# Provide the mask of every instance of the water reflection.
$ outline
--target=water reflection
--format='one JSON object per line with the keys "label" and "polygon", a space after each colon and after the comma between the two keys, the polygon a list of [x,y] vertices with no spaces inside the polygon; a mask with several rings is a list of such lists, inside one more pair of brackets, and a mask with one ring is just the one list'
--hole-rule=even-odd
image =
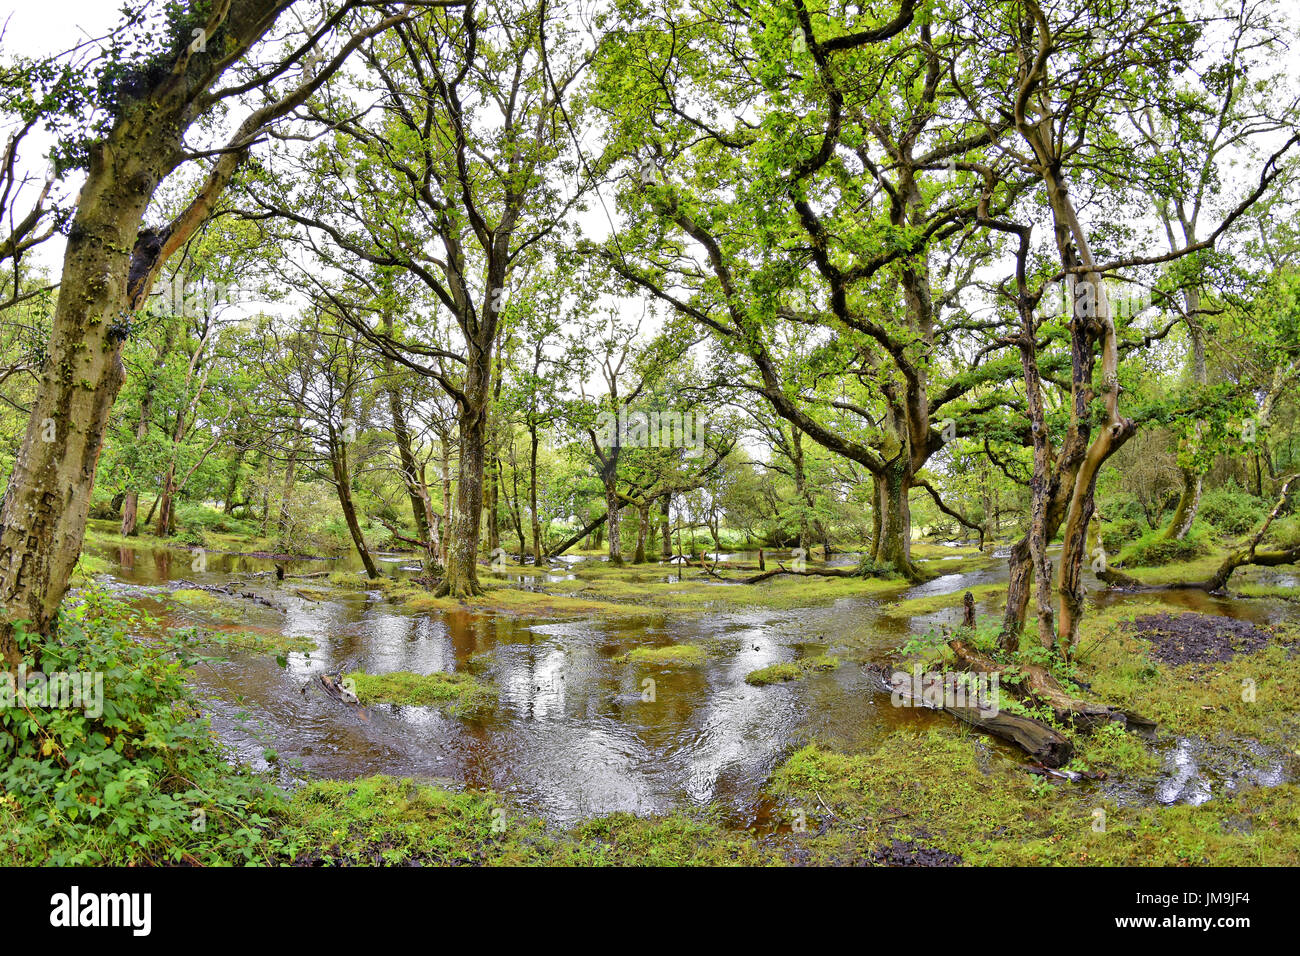
{"label": "water reflection", "polygon": [[[264,767],[267,747],[277,751],[281,768],[297,762],[304,774],[345,777],[379,773],[449,780],[510,793],[522,806],[558,822],[619,810],[646,812],[717,801],[733,809],[736,823],[753,822],[766,812],[757,801],[771,770],[793,748],[813,738],[848,751],[868,748],[900,726],[923,728],[948,719],[930,710],[892,707],[875,676],[861,665],[890,658],[909,632],[955,621],[958,607],[908,619],[890,613],[899,599],[960,592],[969,587],[1006,580],[1005,562],[992,561],[918,585],[816,608],[676,616],[669,625],[599,621],[531,621],[459,611],[416,614],[384,599],[379,591],[331,589],[323,601],[293,593],[319,584],[323,572],[356,569],[353,561],[283,561],[286,581],[275,581],[275,562],[265,557],[208,553],[201,571],[186,550],[111,548],[101,554],[115,565],[107,582],[173,626],[200,621],[230,629],[263,629],[311,639],[314,650],[291,654],[283,670],[267,655],[247,655],[201,667],[196,680],[214,724],[244,759]],[[372,672],[465,670],[473,659],[499,691],[499,707],[488,716],[461,720],[428,708],[376,706],[364,721],[320,692],[316,676],[339,668]],[[1209,750],[1175,742],[1161,781],[1126,793],[1125,799],[1198,802],[1241,775],[1213,769]],[[163,584],[175,580],[225,586],[267,598],[274,608],[231,597],[235,620],[219,624],[166,603]],[[822,653],[839,654],[845,666],[786,684],[752,688],[743,677],[757,668]],[[711,648],[703,667],[647,667],[618,660],[634,646],[696,642]],[[1178,592],[1167,599],[1187,609],[1264,620],[1278,612],[1274,603],[1231,601],[1196,592]],[[394,556],[382,565],[390,576],[410,575],[408,558]],[[1272,783],[1287,777],[1286,765],[1268,767],[1249,779]],[[1107,606],[1136,596],[1102,591],[1092,582],[1095,603]],[[1020,760],[1008,747],[989,741],[993,749]],[[732,554],[729,560],[747,563],[758,556]],[[555,563],[564,568],[585,559],[573,558]]]}

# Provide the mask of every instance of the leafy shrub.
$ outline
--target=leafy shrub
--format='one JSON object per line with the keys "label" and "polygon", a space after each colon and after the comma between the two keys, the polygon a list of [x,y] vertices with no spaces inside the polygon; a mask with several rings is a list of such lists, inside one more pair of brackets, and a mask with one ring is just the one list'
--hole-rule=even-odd
{"label": "leafy shrub", "polygon": [[109,497],[93,499],[88,514],[88,518],[103,520],[120,519],[121,515],[120,508],[115,508],[113,499]]}
{"label": "leafy shrub", "polygon": [[1163,529],[1154,530],[1145,534],[1121,553],[1117,563],[1123,566],[1157,567],[1177,562],[1191,560],[1209,553],[1210,549],[1209,535],[1203,525],[1195,524],[1183,540],[1175,540],[1162,537]]}
{"label": "leafy shrub", "polygon": [[1300,514],[1280,518],[1271,524],[1267,536],[1268,540],[1285,548],[1291,548],[1300,545]]}
{"label": "leafy shrub", "polygon": [[893,563],[879,562],[868,555],[863,555],[857,565],[854,572],[855,576],[867,578],[879,577],[883,578],[890,577],[897,573]]}
{"label": "leafy shrub", "polygon": [[1267,512],[1266,505],[1257,498],[1239,489],[1234,484],[1204,493],[1200,504],[1199,517],[1221,532],[1228,534],[1243,534],[1256,528]]}
{"label": "leafy shrub", "polygon": [[19,645],[29,659],[38,659],[43,673],[88,673],[102,675],[102,699],[98,706],[49,707],[36,704],[0,708],[0,859],[60,865],[248,862],[265,859],[267,814],[283,804],[281,794],[264,781],[230,765],[184,680],[195,659],[183,637],[171,636],[146,645],[130,635],[154,623],[97,589],[89,588],[64,605],[54,637],[18,633]]}
{"label": "leafy shrub", "polygon": [[186,503],[178,505],[176,512],[176,524],[185,531],[197,534],[204,533],[230,533],[252,535],[256,530],[252,522],[232,517],[214,509],[201,504]]}
{"label": "leafy shrub", "polygon": [[1136,519],[1125,518],[1101,524],[1101,542],[1107,553],[1115,553],[1119,551],[1127,544],[1138,538],[1141,533],[1141,526]]}

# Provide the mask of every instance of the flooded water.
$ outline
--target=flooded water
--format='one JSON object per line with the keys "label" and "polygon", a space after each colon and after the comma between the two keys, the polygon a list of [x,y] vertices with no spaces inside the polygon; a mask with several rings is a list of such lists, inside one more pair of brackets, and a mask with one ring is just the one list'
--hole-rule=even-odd
{"label": "flooded water", "polygon": [[[112,565],[101,580],[170,626],[201,626],[307,637],[316,649],[289,655],[286,668],[267,655],[244,654],[201,666],[195,681],[215,727],[243,758],[259,768],[276,767],[286,776],[347,778],[378,773],[417,777],[508,793],[521,806],[558,823],[620,810],[649,813],[690,805],[722,804],[740,827],[764,817],[760,794],[772,770],[792,749],[812,740],[850,752],[866,748],[901,726],[921,728],[951,719],[933,711],[893,707],[869,664],[892,659],[909,633],[956,621],[959,607],[909,619],[890,612],[899,598],[946,594],[1006,580],[1006,561],[993,558],[920,585],[822,607],[670,616],[665,623],[521,619],[479,612],[410,612],[376,592],[329,588],[327,597],[297,595],[294,589],[319,586],[321,572],[356,568],[350,559],[288,562],[286,581],[276,582],[269,558],[209,553],[200,572],[187,551],[114,549],[96,551]],[[379,706],[363,719],[322,692],[316,675],[341,670],[434,672],[466,669],[472,657],[499,691],[499,706],[488,716],[472,719],[447,716],[434,708]],[[1167,772],[1159,783],[1122,793],[1121,798],[1154,802],[1199,802],[1240,776],[1215,765],[1217,754],[1194,740],[1165,741]],[[178,609],[165,599],[179,583],[231,584],[272,604],[231,597],[237,624]],[[712,650],[703,667],[647,668],[614,660],[636,646],[702,642]],[[839,654],[844,666],[788,683],[756,688],[743,682],[747,673],[767,665],[823,653]],[[1281,612],[1271,602],[1222,600],[1197,592],[1177,592],[1164,599],[1188,609],[1264,622]],[[1278,783],[1291,773],[1284,759],[1257,761],[1255,782]],[[385,574],[399,577],[419,572],[408,556],[380,555]],[[554,561],[546,582],[563,583],[581,558]],[[1106,605],[1134,598],[1108,591],[1095,600]],[[641,699],[645,678],[655,680],[653,703]],[[1007,759],[1023,760],[1017,751],[990,740]],[[757,553],[720,556],[734,562],[753,562]],[[856,555],[834,555],[833,564],[852,565]],[[526,586],[540,578],[516,576]]]}

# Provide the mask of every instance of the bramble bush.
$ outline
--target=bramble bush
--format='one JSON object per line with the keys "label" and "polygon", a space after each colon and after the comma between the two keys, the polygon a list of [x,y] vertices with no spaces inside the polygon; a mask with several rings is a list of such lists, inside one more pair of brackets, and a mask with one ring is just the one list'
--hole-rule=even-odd
{"label": "bramble bush", "polygon": [[0,709],[0,857],[11,863],[47,863],[57,865],[195,863],[255,863],[267,860],[270,817],[283,803],[283,796],[270,782],[231,764],[184,680],[191,665],[198,660],[186,635],[164,634],[145,642],[132,637],[144,631],[157,632],[154,622],[98,589],[87,588],[65,603],[52,638],[19,632],[19,647],[47,673],[101,672],[103,684],[102,714],[93,718],[83,709],[17,706]]}

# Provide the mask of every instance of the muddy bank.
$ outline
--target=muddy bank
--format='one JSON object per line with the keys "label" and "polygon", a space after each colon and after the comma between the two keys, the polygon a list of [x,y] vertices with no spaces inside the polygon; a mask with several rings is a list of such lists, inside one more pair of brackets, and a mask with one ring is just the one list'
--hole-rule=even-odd
{"label": "muddy bank", "polygon": [[1163,663],[1174,664],[1224,662],[1239,654],[1253,653],[1267,646],[1271,636],[1269,632],[1247,621],[1198,613],[1171,614],[1167,612],[1140,616],[1127,625],[1127,629],[1150,642],[1152,656]]}

